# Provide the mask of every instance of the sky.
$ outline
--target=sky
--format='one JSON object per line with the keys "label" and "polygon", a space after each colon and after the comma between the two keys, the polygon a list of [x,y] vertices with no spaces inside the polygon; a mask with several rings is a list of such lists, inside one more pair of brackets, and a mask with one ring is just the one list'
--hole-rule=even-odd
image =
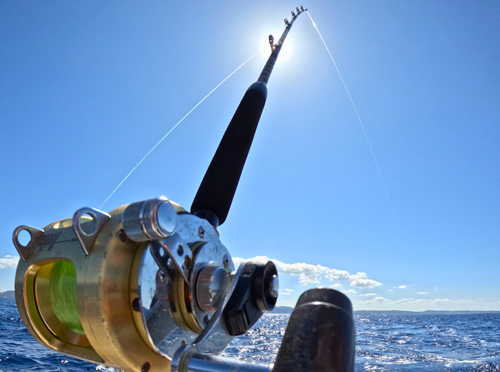
{"label": "sky", "polygon": [[293,306],[301,292],[319,286],[334,288],[348,294],[356,310],[500,310],[500,151],[500,100],[500,3],[493,1],[311,1],[301,4],[288,1],[147,2],[90,0],[83,2],[52,1],[48,2],[0,1],[0,175],[0,206],[0,291],[12,290],[18,256],[11,239],[14,228],[22,224],[40,227],[72,215],[81,207],[98,208],[135,165],[187,112],[256,51],[261,51],[208,97],[161,143],[100,210],[109,211],[118,206],[163,195],[188,209],[225,129],[247,87],[256,80],[268,56],[267,36],[272,32],[277,40],[283,21],[297,5],[307,7],[334,58],[362,121],[364,131],[339,75],[307,14],[302,14],[294,24],[268,84],[268,99],[227,220],[219,229],[221,239],[237,263],[259,255],[275,261],[279,269],[281,290],[278,305]]}

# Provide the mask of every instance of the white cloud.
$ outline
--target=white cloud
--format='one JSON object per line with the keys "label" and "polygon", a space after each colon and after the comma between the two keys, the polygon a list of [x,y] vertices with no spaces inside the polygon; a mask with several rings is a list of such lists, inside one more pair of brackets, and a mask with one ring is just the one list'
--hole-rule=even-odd
{"label": "white cloud", "polygon": [[239,265],[244,262],[246,261],[246,259],[238,257],[232,257],[233,262],[236,269],[238,269]]}
{"label": "white cloud", "polygon": [[325,277],[331,281],[340,280],[351,280],[354,278],[365,278],[367,277],[366,273],[362,272],[359,272],[355,274],[350,274],[346,271],[343,270],[331,269],[324,267],[322,267],[325,273]]}
{"label": "white cloud", "polygon": [[339,283],[335,283],[331,285],[330,284],[329,288],[333,288],[333,289],[342,287],[343,286]]}
{"label": "white cloud", "polygon": [[0,258],[0,269],[7,268],[16,268],[19,260],[19,257],[14,257],[10,255],[6,255],[5,258]]}
{"label": "white cloud", "polygon": [[349,289],[351,290],[342,290],[341,292],[348,294],[352,294],[357,293],[354,289]]}
{"label": "white cloud", "polygon": [[[330,268],[320,265],[316,265],[304,263],[294,263],[290,264],[274,259],[270,259],[265,256],[258,256],[253,258],[258,260],[267,261],[271,260],[276,264],[279,274],[287,274],[299,277],[300,284],[304,285],[320,283],[320,279],[324,278],[332,282],[337,281],[352,280],[350,286],[359,287],[371,287],[383,284],[367,278],[367,274],[363,272],[359,272],[352,274],[347,271]],[[232,259],[237,266],[246,259],[236,257]]]}
{"label": "white cloud", "polygon": [[293,292],[295,291],[292,289],[280,289],[279,292],[280,295],[289,295]]}
{"label": "white cloud", "polygon": [[421,295],[425,295],[428,293],[426,292],[418,292],[416,294]]}
{"label": "white cloud", "polygon": [[382,285],[383,284],[374,280],[368,279],[359,278],[354,280],[350,283],[350,286],[362,288],[371,288]]}
{"label": "white cloud", "polygon": [[364,294],[360,294],[360,296],[366,297],[371,296],[376,296],[376,294],[374,293],[368,293]]}
{"label": "white cloud", "polygon": [[397,287],[393,287],[395,288],[404,289],[408,287],[405,285],[401,285]]}
{"label": "white cloud", "polygon": [[391,301],[383,297],[377,296],[370,300],[362,301],[357,301],[358,303],[367,304],[378,304],[390,302]]}
{"label": "white cloud", "polygon": [[415,311],[449,309],[449,310],[466,309],[476,306],[473,301],[467,300],[451,300],[447,298],[439,299],[423,299],[405,298],[397,300],[392,300],[381,297],[376,297],[370,300],[360,301],[353,301],[355,308],[385,310],[408,310]]}

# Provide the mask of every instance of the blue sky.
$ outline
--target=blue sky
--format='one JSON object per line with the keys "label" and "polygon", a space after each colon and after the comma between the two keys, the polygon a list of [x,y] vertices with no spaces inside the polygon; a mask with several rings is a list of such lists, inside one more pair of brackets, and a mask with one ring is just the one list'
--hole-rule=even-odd
{"label": "blue sky", "polygon": [[[500,3],[492,1],[315,1],[306,3],[341,72],[362,119],[385,182],[393,214],[362,129],[340,79],[307,14],[299,17],[287,38],[288,55],[280,56],[268,86],[268,100],[227,221],[220,229],[221,239],[236,259],[263,256],[276,260],[281,276],[280,305],[293,305],[302,291],[317,286],[332,286],[347,293],[357,309],[455,309],[500,310],[500,207],[499,100],[500,78]],[[123,178],[165,133],[211,90],[266,43],[268,34],[276,32],[298,3],[257,1],[190,2],[132,1],[41,2],[7,1],[0,2],[0,154],[1,158],[0,291],[12,289],[17,253],[11,241],[12,230],[21,223],[41,227],[71,215],[82,206],[98,207]],[[204,101],[148,158],[101,209],[108,211],[123,204],[164,195],[188,209],[219,141],[246,88],[257,78],[267,57],[267,52],[258,54]]]}

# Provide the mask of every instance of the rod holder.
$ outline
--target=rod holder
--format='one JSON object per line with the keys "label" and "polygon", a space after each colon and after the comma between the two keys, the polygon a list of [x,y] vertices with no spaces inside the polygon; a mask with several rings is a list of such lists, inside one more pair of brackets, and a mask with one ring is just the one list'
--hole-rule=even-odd
{"label": "rod holder", "polygon": [[352,306],[351,302],[345,295],[338,291],[326,288],[317,288],[306,291],[301,295],[291,316],[272,372],[306,371],[327,372],[349,372],[354,371],[355,339],[355,329]]}

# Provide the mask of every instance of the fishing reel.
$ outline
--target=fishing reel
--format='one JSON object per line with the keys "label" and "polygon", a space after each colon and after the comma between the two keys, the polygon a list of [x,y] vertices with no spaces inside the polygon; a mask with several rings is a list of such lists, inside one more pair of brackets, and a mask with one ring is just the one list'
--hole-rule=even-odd
{"label": "fishing reel", "polygon": [[[55,222],[41,229],[21,225],[14,232],[14,243],[22,258],[16,273],[16,300],[21,317],[31,334],[41,343],[50,349],[75,357],[129,371],[170,371],[172,358],[181,346],[195,346],[212,355],[221,353],[234,336],[243,334],[266,312],[274,309],[278,294],[278,274],[273,262],[246,262],[236,271],[230,253],[221,242],[216,229],[206,220],[190,214],[177,204],[161,197],[120,207],[107,214],[92,208],[82,208],[70,219]],[[31,241],[26,245],[21,244],[18,237],[23,230],[31,235]]]}

